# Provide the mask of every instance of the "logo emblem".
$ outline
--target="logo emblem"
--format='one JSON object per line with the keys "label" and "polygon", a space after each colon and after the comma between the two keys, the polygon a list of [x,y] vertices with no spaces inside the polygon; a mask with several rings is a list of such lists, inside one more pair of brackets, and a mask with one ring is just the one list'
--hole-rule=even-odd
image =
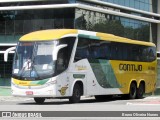
{"label": "logo emblem", "polygon": [[63,87],[59,90],[58,90],[61,94],[63,97],[66,93],[67,88],[68,89],[67,85],[68,86],[68,84],[65,86]]}

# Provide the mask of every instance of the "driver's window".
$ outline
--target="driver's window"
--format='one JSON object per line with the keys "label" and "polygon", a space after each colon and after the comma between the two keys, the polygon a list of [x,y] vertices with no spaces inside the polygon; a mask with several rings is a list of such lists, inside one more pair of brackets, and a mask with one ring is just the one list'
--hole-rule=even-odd
{"label": "driver's window", "polygon": [[66,48],[61,48],[63,49],[59,50],[57,58],[57,72],[58,74],[62,72],[66,69],[67,69],[68,65],[68,55],[67,50],[68,52],[67,47],[64,47]]}

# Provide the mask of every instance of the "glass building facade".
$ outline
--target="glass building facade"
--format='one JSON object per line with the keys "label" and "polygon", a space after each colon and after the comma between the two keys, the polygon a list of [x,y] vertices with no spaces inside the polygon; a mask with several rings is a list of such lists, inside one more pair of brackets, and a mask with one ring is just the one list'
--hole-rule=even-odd
{"label": "glass building facade", "polygon": [[3,43],[15,43],[21,36],[25,34],[33,31],[45,29],[66,28],[74,28],[74,8],[69,8],[65,9],[65,8],[63,9],[52,9],[28,10],[24,10],[6,11],[2,11],[0,15],[0,42]]}
{"label": "glass building facade", "polygon": [[[113,13],[96,10],[92,10],[85,7],[76,7],[77,4],[84,5],[91,7],[99,8],[103,10],[107,10],[114,11],[126,14],[150,19],[159,20],[159,17],[153,15],[148,13],[157,13],[158,5],[156,0],[99,0],[99,1],[107,4],[98,3],[87,0],[49,0],[33,1],[35,0],[29,1],[25,0],[22,2],[11,2],[0,2],[0,44],[16,43],[21,36],[27,33],[38,30],[48,29],[67,28],[71,28],[87,30],[108,33],[132,39],[143,41],[150,41],[156,43],[158,38],[157,37],[157,23],[151,22],[146,20],[142,20],[126,17],[122,15],[114,15]],[[9,81],[11,77],[13,53],[9,55],[9,62],[5,63],[3,61],[3,55],[1,52],[0,57],[0,86],[9,86],[10,82]],[[36,8],[35,6],[52,5],[65,5],[76,4],[75,7],[69,7],[51,8],[53,7],[45,8]],[[35,7],[27,9],[24,9],[23,6],[33,6]],[[0,47],[0,51],[4,51],[8,47]],[[129,10],[122,7],[134,8],[135,10]],[[148,12],[147,14],[142,12],[135,11],[138,10]],[[109,5],[107,3],[111,3],[116,6]],[[22,7],[21,9],[15,7]]]}
{"label": "glass building facade", "polygon": [[75,28],[80,29],[85,29],[91,31],[95,31],[107,33],[113,34],[119,36],[128,38],[143,41],[150,41],[150,24],[149,22],[145,22],[137,20],[135,20],[118,16],[107,14],[91,11],[86,10],[82,9],[76,9],[75,12]]}
{"label": "glass building facade", "polygon": [[157,13],[157,0],[101,0],[101,1],[113,3],[115,4],[124,6],[137,9],[145,11]]}

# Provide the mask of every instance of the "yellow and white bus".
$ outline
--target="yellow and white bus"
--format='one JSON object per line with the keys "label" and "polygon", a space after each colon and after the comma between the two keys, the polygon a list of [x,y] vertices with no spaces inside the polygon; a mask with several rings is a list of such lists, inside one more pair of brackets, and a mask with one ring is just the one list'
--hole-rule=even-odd
{"label": "yellow and white bus", "polygon": [[[11,81],[12,96],[33,97],[36,103],[44,103],[45,99],[50,98],[69,98],[69,101],[75,103],[79,102],[81,96],[94,96],[98,100],[107,98],[107,96],[112,95],[118,95],[127,94],[130,99],[141,98],[145,92],[146,93],[152,92],[155,90],[156,82],[157,65],[156,54],[156,47],[153,43],[147,42],[138,41],[103,33],[80,30],[72,29],[55,29],[51,30],[43,30],[30,33],[25,35],[21,37],[16,47],[13,66],[12,83]],[[5,56],[7,58],[7,52]]]}

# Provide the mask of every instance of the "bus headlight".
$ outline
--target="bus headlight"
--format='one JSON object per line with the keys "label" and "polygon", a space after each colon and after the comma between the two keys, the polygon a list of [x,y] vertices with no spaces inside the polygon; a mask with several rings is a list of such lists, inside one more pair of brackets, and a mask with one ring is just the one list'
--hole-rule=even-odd
{"label": "bus headlight", "polygon": [[57,81],[56,80],[48,82],[43,85],[44,87],[48,87],[49,86],[57,83]]}

